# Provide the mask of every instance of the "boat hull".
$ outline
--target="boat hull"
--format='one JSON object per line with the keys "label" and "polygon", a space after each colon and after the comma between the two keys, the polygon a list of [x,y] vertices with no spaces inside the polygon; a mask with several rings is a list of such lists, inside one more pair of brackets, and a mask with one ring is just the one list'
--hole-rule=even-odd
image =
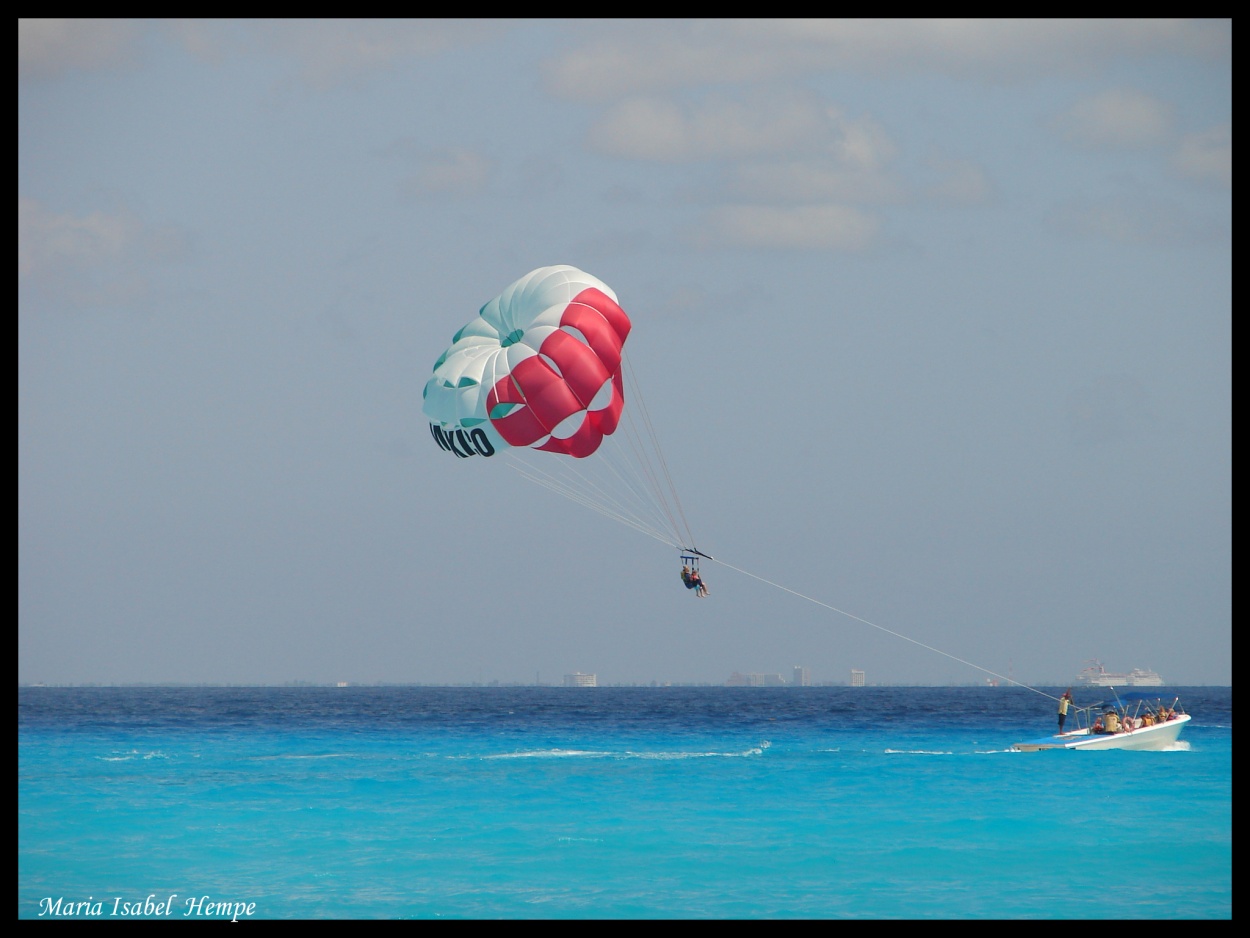
{"label": "boat hull", "polygon": [[1178,714],[1175,719],[1126,732],[1111,734],[1093,734],[1088,729],[1015,744],[1011,748],[1017,751],[1037,751],[1055,749],[1103,750],[1110,749],[1143,750],[1158,750],[1167,748],[1176,743],[1184,726],[1190,719],[1189,714]]}

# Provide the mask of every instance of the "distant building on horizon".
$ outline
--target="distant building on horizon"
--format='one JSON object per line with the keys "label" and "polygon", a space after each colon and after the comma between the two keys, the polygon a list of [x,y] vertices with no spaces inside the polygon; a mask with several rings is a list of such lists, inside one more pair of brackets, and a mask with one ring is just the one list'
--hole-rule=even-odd
{"label": "distant building on horizon", "polygon": [[726,686],[784,686],[785,682],[782,676],[776,673],[769,674],[761,673],[752,673],[744,674],[735,671],[725,682]]}
{"label": "distant building on horizon", "polygon": [[865,672],[861,669],[851,669],[850,687],[860,687],[865,686]]}
{"label": "distant building on horizon", "polygon": [[811,677],[809,668],[801,666],[795,666],[793,669],[793,684],[797,686],[811,686]]}
{"label": "distant building on horizon", "polygon": [[565,674],[563,678],[563,685],[567,687],[597,687],[597,675],[594,673],[575,672],[570,674]]}

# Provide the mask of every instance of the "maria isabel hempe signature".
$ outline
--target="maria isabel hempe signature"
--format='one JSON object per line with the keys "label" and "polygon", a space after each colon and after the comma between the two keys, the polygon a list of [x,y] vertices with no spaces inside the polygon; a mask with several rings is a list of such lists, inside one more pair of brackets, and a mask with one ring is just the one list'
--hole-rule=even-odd
{"label": "maria isabel hempe signature", "polygon": [[119,896],[97,900],[91,896],[84,900],[73,900],[62,897],[45,897],[40,899],[38,916],[67,918],[78,917],[171,917],[228,919],[236,923],[240,916],[250,917],[255,914],[255,902],[227,900],[215,900],[209,895],[195,896],[179,901],[179,895],[175,893],[162,898],[153,893],[140,900],[129,900]]}

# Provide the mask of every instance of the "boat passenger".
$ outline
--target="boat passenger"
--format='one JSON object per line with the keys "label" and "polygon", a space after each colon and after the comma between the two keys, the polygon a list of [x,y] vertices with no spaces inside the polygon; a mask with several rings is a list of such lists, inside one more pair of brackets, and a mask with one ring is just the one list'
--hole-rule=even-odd
{"label": "boat passenger", "polygon": [[1109,710],[1104,715],[1104,731],[1109,734],[1120,732],[1121,728],[1119,718],[1115,712]]}

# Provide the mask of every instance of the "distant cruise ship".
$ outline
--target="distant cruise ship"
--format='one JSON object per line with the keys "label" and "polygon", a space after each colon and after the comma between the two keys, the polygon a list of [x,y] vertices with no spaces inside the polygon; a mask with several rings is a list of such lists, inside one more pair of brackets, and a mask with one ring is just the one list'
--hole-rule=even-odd
{"label": "distant cruise ship", "polygon": [[1134,669],[1127,673],[1115,673],[1106,671],[1100,662],[1095,660],[1075,677],[1075,683],[1080,685],[1105,687],[1118,686],[1163,686],[1164,682],[1161,676],[1156,672],[1144,669]]}

